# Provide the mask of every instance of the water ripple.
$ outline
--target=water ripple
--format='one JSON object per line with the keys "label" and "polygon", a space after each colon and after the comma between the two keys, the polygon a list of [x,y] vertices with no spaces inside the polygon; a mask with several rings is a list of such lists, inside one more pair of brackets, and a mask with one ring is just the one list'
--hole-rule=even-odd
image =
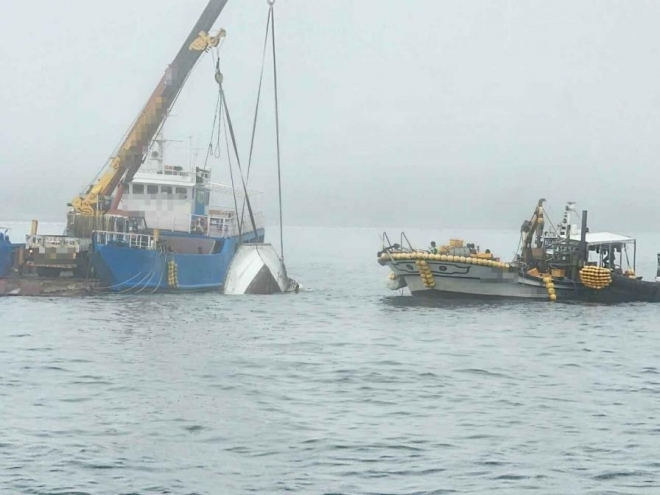
{"label": "water ripple", "polygon": [[[218,294],[140,297],[109,296],[66,300],[6,298],[2,303],[0,362],[0,492],[10,494],[67,495],[267,493],[386,494],[504,493],[508,494],[603,493],[656,493],[660,488],[660,464],[657,459],[660,335],[657,331],[657,308],[648,305],[606,306],[437,302],[383,295],[384,273],[360,260],[322,251],[338,241],[333,233],[317,251],[298,252],[300,264],[288,267],[312,290],[280,298],[224,298]],[[372,252],[371,239],[352,238],[350,253]]]}

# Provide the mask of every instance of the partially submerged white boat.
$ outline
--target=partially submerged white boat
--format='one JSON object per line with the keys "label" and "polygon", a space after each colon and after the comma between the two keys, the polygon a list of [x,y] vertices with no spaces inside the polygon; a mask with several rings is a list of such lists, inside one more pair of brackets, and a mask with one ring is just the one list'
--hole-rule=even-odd
{"label": "partially submerged white boat", "polygon": [[[276,141],[277,156],[280,244],[280,255],[270,243],[247,242],[238,245],[228,269],[223,286],[223,292],[228,295],[251,294],[272,294],[290,292],[298,293],[300,286],[296,281],[288,277],[284,259],[284,255],[281,174],[279,131],[279,122],[276,73],[273,1],[268,1],[269,10],[266,34],[266,41],[270,30],[272,39]],[[248,209],[250,221],[255,224],[249,195],[246,186],[250,172],[250,167],[257,121],[261,84],[260,82],[253,126],[247,173],[248,177],[244,178],[235,141],[233,142],[236,159],[244,192],[242,212]],[[224,93],[222,87],[223,76],[219,71],[219,58],[216,63],[216,80],[219,86],[221,98],[224,102]],[[227,123],[233,140],[233,130],[226,104],[224,106]],[[238,203],[235,198],[236,215],[238,215]],[[264,68],[265,59],[262,59],[262,76]],[[239,232],[243,225],[239,225]]]}
{"label": "partially submerged white boat", "polygon": [[250,294],[271,294],[289,292],[298,292],[299,284],[294,280],[288,277],[284,263],[272,245],[268,243],[255,244],[251,243],[239,246],[230,264],[224,286],[224,293],[229,295]]}

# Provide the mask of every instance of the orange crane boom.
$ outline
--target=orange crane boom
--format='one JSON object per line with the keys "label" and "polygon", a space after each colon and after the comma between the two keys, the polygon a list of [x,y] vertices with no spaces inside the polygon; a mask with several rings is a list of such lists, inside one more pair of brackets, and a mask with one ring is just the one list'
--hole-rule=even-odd
{"label": "orange crane boom", "polygon": [[[74,198],[70,204],[74,214],[91,215],[99,215],[116,208],[121,198],[124,184],[130,182],[145,159],[149,145],[162,125],[192,69],[202,53],[215,46],[226,33],[222,29],[214,36],[209,35],[209,31],[218,17],[228,0],[209,0],[208,4],[172,62],[168,67],[143,109],[103,173],[84,193]],[[114,192],[114,200],[109,203]]]}

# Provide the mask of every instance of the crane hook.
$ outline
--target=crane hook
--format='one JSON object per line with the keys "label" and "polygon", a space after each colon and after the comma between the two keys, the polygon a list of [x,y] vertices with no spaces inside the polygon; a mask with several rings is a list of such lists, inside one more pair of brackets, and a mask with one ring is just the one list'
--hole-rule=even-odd
{"label": "crane hook", "polygon": [[216,82],[220,85],[222,85],[223,80],[223,76],[220,70],[219,65],[220,58],[218,56],[218,59],[216,61],[216,69],[215,78]]}

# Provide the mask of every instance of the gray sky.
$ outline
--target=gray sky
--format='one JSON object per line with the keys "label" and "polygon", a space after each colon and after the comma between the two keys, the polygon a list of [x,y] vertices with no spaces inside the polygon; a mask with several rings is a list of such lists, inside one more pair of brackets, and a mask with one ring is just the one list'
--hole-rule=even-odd
{"label": "gray sky", "polygon": [[[660,152],[659,1],[542,1],[344,0],[278,0],[275,4],[286,224],[327,225],[517,228],[540,197],[546,197],[557,218],[566,200],[578,200],[578,207],[589,209],[593,228],[655,230],[655,211],[660,205],[655,173]],[[204,8],[206,0],[114,0],[108,3],[77,0],[3,0],[0,4],[0,65],[4,79],[0,88],[0,218],[57,220],[65,216],[66,204],[97,174],[146,100]],[[230,0],[215,26],[226,28],[228,36],[221,50],[226,89],[242,155],[246,163],[267,11],[266,0]],[[188,81],[165,129],[170,138],[185,139],[192,134],[195,146],[207,146],[216,95],[211,58],[206,55]],[[258,130],[253,185],[264,190],[269,223],[276,222],[276,182],[270,63],[261,124]],[[215,179],[228,180],[225,161],[214,168]]]}

